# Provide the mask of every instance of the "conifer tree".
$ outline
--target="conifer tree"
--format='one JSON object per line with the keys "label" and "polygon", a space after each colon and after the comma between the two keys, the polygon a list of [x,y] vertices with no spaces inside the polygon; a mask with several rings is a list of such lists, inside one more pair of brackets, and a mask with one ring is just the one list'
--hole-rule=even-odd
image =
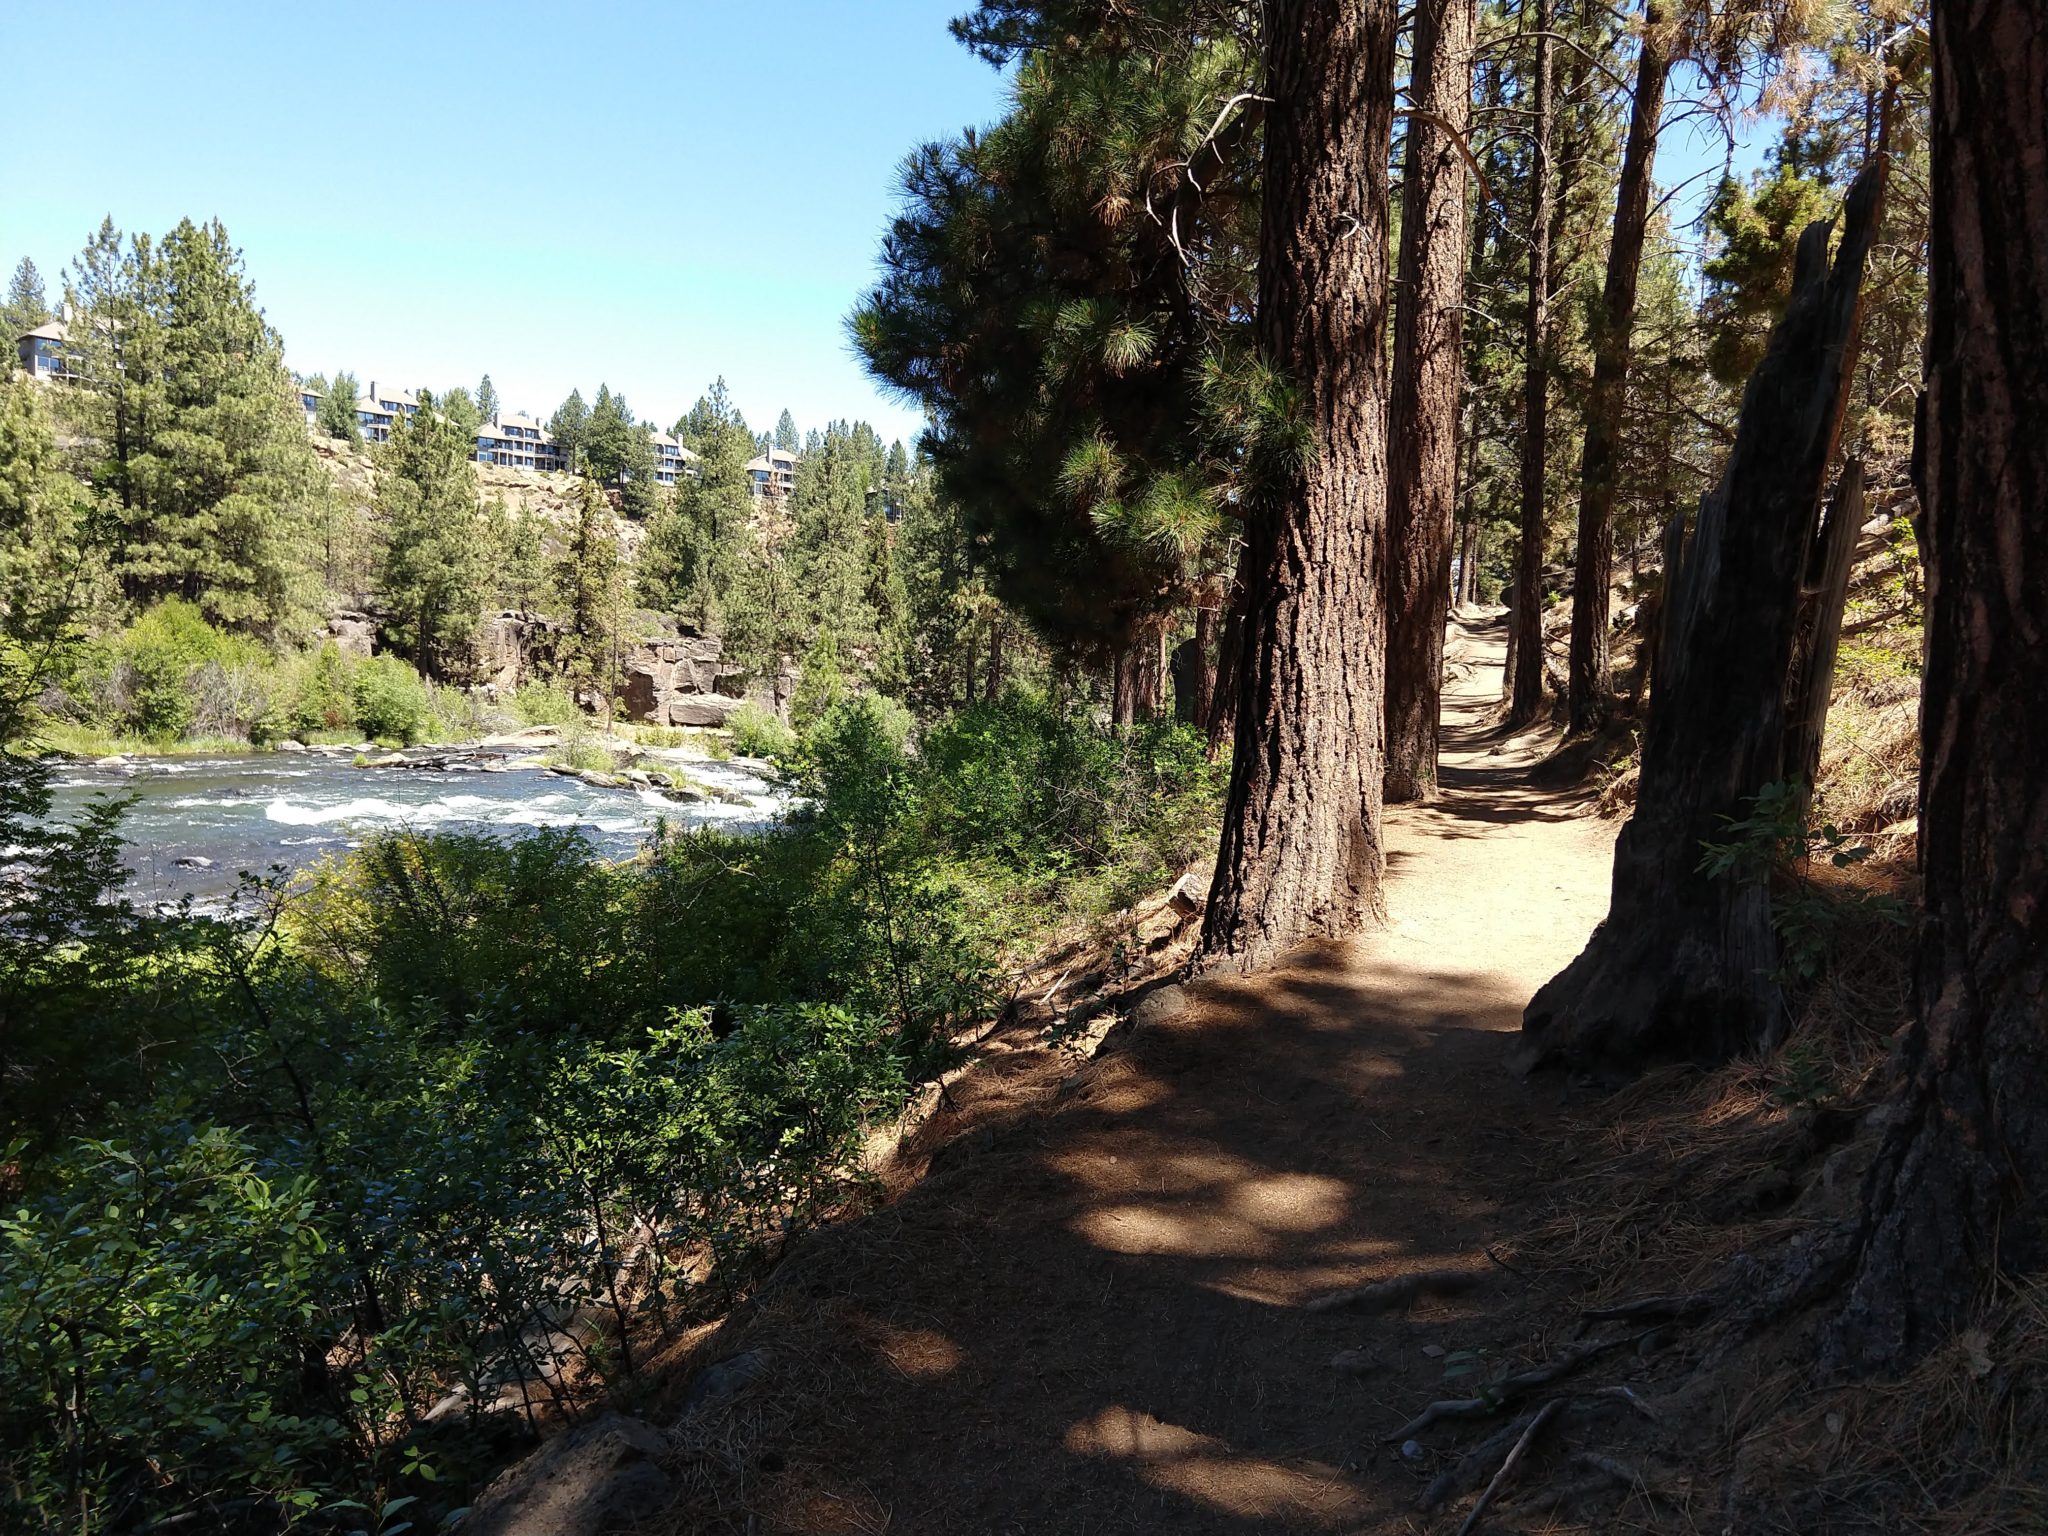
{"label": "conifer tree", "polygon": [[775,428],[773,446],[786,451],[797,452],[801,442],[792,414],[785,408],[780,414]]}
{"label": "conifer tree", "polygon": [[555,442],[566,467],[573,471],[579,467],[590,412],[577,389],[573,389],[570,395],[557,409],[549,421],[549,431]]}
{"label": "conifer tree", "polygon": [[555,584],[569,638],[568,666],[571,676],[612,703],[616,701],[626,604],[625,574],[613,515],[601,490],[587,478],[580,484],[576,519],[570,530],[565,550],[554,571]]}
{"label": "conifer tree", "polygon": [[212,621],[247,630],[273,631],[300,616],[312,597],[296,583],[312,566],[308,557],[317,502],[316,470],[279,339],[257,308],[239,256],[218,221],[200,227],[185,219],[158,244],[138,235],[124,248],[108,220],[75,263],[67,292],[78,319],[71,348],[81,379],[84,425],[104,457],[95,478],[115,491],[124,527],[115,568],[126,595],[140,604],[175,595],[196,603]]}
{"label": "conifer tree", "polygon": [[359,411],[359,386],[354,373],[339,370],[326,387],[316,408],[315,426],[328,436],[359,444],[363,441]]}
{"label": "conifer tree", "polygon": [[396,420],[389,441],[378,449],[377,509],[385,524],[386,544],[380,575],[381,592],[394,617],[394,637],[422,672],[442,672],[467,653],[484,596],[487,566],[475,471],[468,455],[474,441],[424,393],[416,416]]}
{"label": "conifer tree", "polygon": [[9,347],[22,334],[44,324],[53,318],[42,278],[32,259],[24,257],[18,264],[11,278],[4,304],[0,307],[7,333],[4,340]]}
{"label": "conifer tree", "polygon": [[497,420],[502,406],[489,373],[484,373],[474,396],[474,402],[481,421],[485,423],[491,423]]}

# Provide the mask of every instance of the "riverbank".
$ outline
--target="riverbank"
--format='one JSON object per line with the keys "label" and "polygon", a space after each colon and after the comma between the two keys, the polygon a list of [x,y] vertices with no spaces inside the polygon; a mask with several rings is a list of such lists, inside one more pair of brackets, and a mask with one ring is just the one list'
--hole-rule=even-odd
{"label": "riverbank", "polygon": [[[551,748],[578,741],[612,742],[641,751],[697,747],[704,757],[715,760],[731,755],[731,732],[709,728],[675,728],[620,722],[608,730],[586,721],[521,725],[509,716],[504,730],[462,738],[408,743],[349,731],[306,732],[291,738],[259,743],[242,736],[216,735],[168,739],[101,731],[60,721],[43,723],[36,746],[39,755],[65,760],[192,758],[266,754],[311,749],[344,749],[366,753],[411,750],[446,752],[471,750],[520,738],[530,738],[538,748]],[[534,735],[551,731],[551,738]]]}

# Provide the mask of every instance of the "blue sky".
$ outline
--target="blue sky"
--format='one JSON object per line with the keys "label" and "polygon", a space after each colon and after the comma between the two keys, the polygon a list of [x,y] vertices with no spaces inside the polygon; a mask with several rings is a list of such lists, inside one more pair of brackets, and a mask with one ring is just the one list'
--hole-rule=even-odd
{"label": "blue sky", "polygon": [[45,111],[18,97],[0,153],[0,263],[32,256],[50,285],[106,213],[124,230],[164,231],[182,216],[219,216],[238,245],[294,368],[441,387],[491,374],[508,407],[549,412],[572,387],[621,389],[637,413],[667,426],[720,373],[757,430],[787,406],[805,429],[835,417],[866,417],[889,437],[915,434],[917,415],[877,392],[851,356],[842,321],[873,270],[901,159],[915,143],[991,120],[1002,110],[1002,78],[953,42],[944,26],[965,0],[680,0],[676,3],[326,5],[6,0],[0,7],[0,56],[48,86]]}
{"label": "blue sky", "polygon": [[[667,426],[720,373],[757,430],[788,406],[804,429],[836,417],[866,417],[888,436],[914,436],[918,416],[877,391],[851,356],[843,320],[874,272],[877,241],[895,205],[896,166],[915,143],[992,120],[1002,110],[1003,79],[952,41],[944,26],[969,0],[677,0],[673,3],[316,5],[8,0],[0,4],[0,59],[48,62],[49,110],[18,101],[0,151],[0,264],[31,255],[51,284],[105,213],[125,230],[165,231],[182,215],[223,219],[296,368],[427,387],[470,384],[489,371],[507,407],[546,413],[572,388],[611,383],[639,414]],[[1718,144],[1684,127],[1668,135],[1659,166],[1666,187],[1721,159]],[[1688,216],[1713,183],[1708,176],[1680,198]]]}

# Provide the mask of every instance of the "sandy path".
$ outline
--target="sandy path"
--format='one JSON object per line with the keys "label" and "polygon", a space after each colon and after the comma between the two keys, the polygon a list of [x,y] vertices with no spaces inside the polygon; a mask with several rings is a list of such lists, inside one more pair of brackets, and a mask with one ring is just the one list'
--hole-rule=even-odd
{"label": "sandy path", "polygon": [[[1575,801],[1526,786],[1530,746],[1486,735],[1501,664],[1500,632],[1459,625],[1452,646],[1478,664],[1447,699],[1443,800],[1389,814],[1391,927],[1347,944],[1312,947],[1260,978],[1194,988],[1191,1008],[1078,1071],[1042,1049],[996,1054],[961,1082],[937,1171],[880,1213],[823,1236],[788,1262],[730,1348],[766,1346],[778,1361],[774,1385],[727,1456],[745,1487],[715,1520],[699,1505],[676,1530],[939,1533],[1412,1531],[1420,1474],[1379,1438],[1443,1388],[1445,1350],[1513,1350],[1528,1341],[1483,1250],[1524,1219],[1557,1167],[1556,1086],[1519,1083],[1501,1065],[1527,996],[1575,953],[1605,908],[1612,832]],[[1334,1288],[1444,1265],[1488,1272],[1487,1300],[1435,1301],[1381,1319],[1303,1310],[1306,1300]]]}

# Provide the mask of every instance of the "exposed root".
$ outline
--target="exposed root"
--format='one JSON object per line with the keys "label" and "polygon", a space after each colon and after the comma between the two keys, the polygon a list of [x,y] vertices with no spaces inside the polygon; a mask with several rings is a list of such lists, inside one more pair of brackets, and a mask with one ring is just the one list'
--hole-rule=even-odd
{"label": "exposed root", "polygon": [[1553,1399],[1534,1415],[1527,1427],[1515,1442],[1499,1470],[1481,1494],[1459,1529],[1458,1536],[1468,1536],[1501,1489],[1507,1485],[1530,1445],[1563,1407],[1562,1399]]}
{"label": "exposed root", "polygon": [[1442,1297],[1462,1294],[1478,1287],[1487,1277],[1484,1272],[1467,1269],[1424,1271],[1332,1292],[1312,1299],[1305,1304],[1304,1311],[1325,1312],[1342,1309],[1370,1313],[1380,1313],[1407,1306],[1424,1294]]}
{"label": "exposed root", "polygon": [[1407,1440],[1444,1419],[1482,1417],[1497,1413],[1518,1398],[1563,1378],[1598,1356],[1620,1346],[1640,1343],[1646,1333],[1597,1342],[1571,1350],[1544,1366],[1508,1376],[1481,1396],[1464,1399],[1446,1399],[1431,1404],[1415,1417],[1384,1438],[1392,1443]]}

